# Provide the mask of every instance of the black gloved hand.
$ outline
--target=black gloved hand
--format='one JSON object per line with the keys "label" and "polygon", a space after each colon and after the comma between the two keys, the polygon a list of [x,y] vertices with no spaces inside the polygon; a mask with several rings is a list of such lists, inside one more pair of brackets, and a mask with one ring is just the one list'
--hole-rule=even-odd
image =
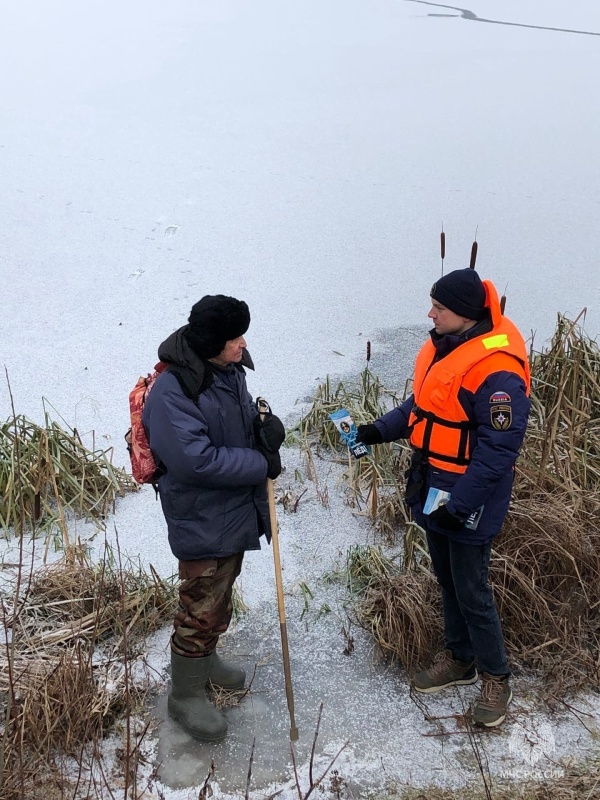
{"label": "black gloved hand", "polygon": [[449,512],[445,504],[437,507],[432,513],[427,516],[427,520],[433,522],[442,529],[458,532],[464,528],[464,521],[455,516]]}
{"label": "black gloved hand", "polygon": [[369,445],[383,443],[383,437],[378,427],[373,424],[369,424],[365,425],[359,425],[357,428],[357,434],[356,441]]}
{"label": "black gloved hand", "polygon": [[273,452],[259,447],[259,450],[266,460],[268,468],[267,471],[267,478],[274,480],[281,474],[282,468],[280,456],[278,451]]}
{"label": "black gloved hand", "polygon": [[278,451],[285,439],[285,429],[280,419],[272,413],[267,413],[262,420],[260,415],[256,416],[253,422],[254,433],[256,442],[259,448],[272,452]]}

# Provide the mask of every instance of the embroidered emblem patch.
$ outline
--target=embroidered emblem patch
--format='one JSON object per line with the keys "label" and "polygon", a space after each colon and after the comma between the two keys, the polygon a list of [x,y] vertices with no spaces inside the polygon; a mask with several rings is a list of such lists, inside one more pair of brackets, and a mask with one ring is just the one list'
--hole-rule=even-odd
{"label": "embroidered emblem patch", "polygon": [[492,394],[489,399],[490,404],[506,403],[510,403],[511,399],[510,395],[503,391],[499,391]]}
{"label": "embroidered emblem patch", "polygon": [[512,410],[510,405],[493,405],[490,410],[492,427],[497,430],[506,430],[510,427],[512,420]]}

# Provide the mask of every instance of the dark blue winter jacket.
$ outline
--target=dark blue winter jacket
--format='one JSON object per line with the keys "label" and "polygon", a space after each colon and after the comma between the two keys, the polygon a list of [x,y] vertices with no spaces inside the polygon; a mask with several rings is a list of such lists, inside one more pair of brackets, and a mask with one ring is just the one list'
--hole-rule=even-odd
{"label": "dark blue winter jacket", "polygon": [[[161,346],[158,357],[172,362],[173,367],[160,375],[148,395],[143,409],[143,422],[155,460],[166,470],[158,485],[172,552],[179,560],[200,560],[227,556],[248,550],[260,549],[259,537],[265,533],[270,541],[269,511],[266,490],[267,461],[256,448],[252,423],[258,412],[248,392],[243,368],[233,365],[223,370],[215,369],[195,356],[181,338],[181,329]],[[190,377],[196,370],[196,387]]]}
{"label": "dark blue winter jacket", "polygon": [[[505,370],[490,373],[474,393],[460,387],[458,398],[473,425],[471,448],[471,460],[465,472],[461,474],[433,467],[421,459],[419,451],[414,452],[407,482],[406,499],[418,524],[463,543],[480,544],[487,542],[498,533],[508,510],[514,475],[514,466],[526,431],[530,402],[523,377],[515,373]],[[465,528],[456,532],[441,528],[423,514],[423,506],[431,486],[451,494],[447,507],[450,513],[464,520],[483,506],[483,512],[475,530]],[[410,436],[409,419],[415,401],[412,395],[400,406],[374,421],[386,442],[392,441]],[[503,401],[510,409],[511,422],[508,428],[500,429],[493,424],[492,410],[497,397],[509,398]],[[432,331],[431,336],[439,358],[443,357],[461,344],[464,339],[456,336],[439,336]],[[476,331],[472,330],[466,333],[471,338]]]}

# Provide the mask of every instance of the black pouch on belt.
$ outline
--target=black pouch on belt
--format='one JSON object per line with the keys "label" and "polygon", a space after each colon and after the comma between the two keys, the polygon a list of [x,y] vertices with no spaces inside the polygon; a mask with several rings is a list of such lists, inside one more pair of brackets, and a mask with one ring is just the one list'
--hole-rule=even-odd
{"label": "black pouch on belt", "polygon": [[415,449],[412,454],[411,463],[405,474],[406,482],[405,500],[410,505],[414,503],[424,487],[425,483],[425,475],[428,462],[423,456],[422,451]]}

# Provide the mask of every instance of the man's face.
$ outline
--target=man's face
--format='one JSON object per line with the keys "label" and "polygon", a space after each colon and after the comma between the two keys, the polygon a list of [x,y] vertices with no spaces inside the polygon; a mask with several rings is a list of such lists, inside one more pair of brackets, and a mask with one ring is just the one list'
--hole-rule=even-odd
{"label": "man's face", "polygon": [[235,339],[227,341],[223,350],[216,356],[210,360],[220,366],[226,366],[232,363],[240,362],[243,355],[243,350],[247,345],[244,335]]}
{"label": "man's face", "polygon": [[453,312],[434,299],[432,299],[432,307],[427,316],[433,321],[436,333],[443,335],[459,335],[473,326],[475,321],[458,315]]}

